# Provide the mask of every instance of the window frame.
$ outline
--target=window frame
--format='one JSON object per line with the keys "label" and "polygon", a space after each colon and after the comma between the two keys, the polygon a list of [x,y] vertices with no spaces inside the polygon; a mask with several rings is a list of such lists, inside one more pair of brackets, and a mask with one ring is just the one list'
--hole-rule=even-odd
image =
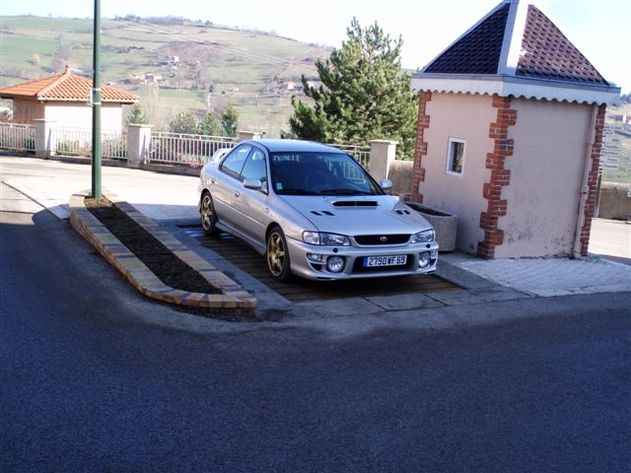
{"label": "window frame", "polygon": [[[254,146],[250,144],[243,144],[236,147],[224,156],[219,166],[219,170],[223,173],[237,180],[239,180],[244,165],[251,153],[254,148]],[[247,147],[251,148],[248,151],[238,172],[236,173],[230,169],[226,168],[225,164],[228,159],[232,156],[239,150]]]}
{"label": "window frame", "polygon": [[[448,140],[447,154],[446,165],[446,174],[451,176],[462,177],[464,176],[464,172],[466,159],[466,153],[467,143],[466,139],[458,138],[454,138],[450,137]],[[461,172],[453,171],[452,168],[452,143],[459,143],[463,145],[462,161],[461,168]]]}
{"label": "window frame", "polygon": [[267,153],[263,150],[253,145],[251,150],[247,156],[244,162],[238,177],[237,179],[241,182],[244,182],[245,178],[243,174],[246,165],[250,159],[251,159],[255,152],[260,152],[263,156],[264,165],[265,173],[265,181],[261,181],[264,187],[261,190],[267,191],[269,187],[268,185],[269,181],[268,157]]}

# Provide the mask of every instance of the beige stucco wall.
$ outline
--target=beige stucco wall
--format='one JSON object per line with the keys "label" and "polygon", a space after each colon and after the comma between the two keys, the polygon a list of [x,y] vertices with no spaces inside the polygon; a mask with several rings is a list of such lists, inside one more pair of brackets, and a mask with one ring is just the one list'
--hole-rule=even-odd
{"label": "beige stucco wall", "polygon": [[[45,116],[46,120],[51,120],[55,122],[57,126],[76,128],[91,128],[92,124],[92,108],[87,103],[73,102],[48,102],[45,106]],[[122,127],[122,106],[119,104],[103,104],[101,107],[101,127],[104,132],[110,132],[121,133]]]}
{"label": "beige stucco wall", "polygon": [[42,103],[36,100],[20,99],[13,99],[13,122],[23,124],[32,124],[34,119],[39,119],[44,118],[44,107]]}
{"label": "beige stucco wall", "polygon": [[[483,184],[489,180],[490,172],[485,166],[486,155],[493,150],[493,140],[488,138],[489,124],[495,120],[497,111],[491,105],[491,97],[474,95],[433,93],[431,99],[426,105],[426,112],[430,117],[430,127],[425,129],[424,140],[428,143],[427,154],[422,160],[422,165],[425,169],[425,181],[421,183],[420,190],[423,195],[423,204],[453,213],[458,216],[458,227],[457,248],[468,253],[476,253],[477,244],[484,239],[484,233],[480,228],[480,213],[486,209],[486,201],[482,195]],[[449,138],[457,138],[466,140],[463,176],[454,176],[446,173]]]}
{"label": "beige stucco wall", "polygon": [[502,198],[508,201],[507,215],[500,218],[498,226],[504,231],[504,243],[496,247],[495,254],[496,258],[561,255],[571,255],[574,242],[580,193],[584,171],[587,145],[591,135],[590,129],[592,106],[521,99],[513,99],[510,107],[517,111],[517,124],[509,128],[509,137],[514,140],[514,154],[506,158],[505,167],[511,171],[510,184],[502,189]]}

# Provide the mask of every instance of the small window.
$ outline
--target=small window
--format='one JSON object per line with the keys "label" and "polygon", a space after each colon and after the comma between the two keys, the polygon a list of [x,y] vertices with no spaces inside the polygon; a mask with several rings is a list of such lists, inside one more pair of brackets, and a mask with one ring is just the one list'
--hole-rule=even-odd
{"label": "small window", "polygon": [[236,148],[231,152],[229,154],[221,164],[221,170],[234,177],[238,178],[241,172],[244,163],[248,155],[252,148],[252,146],[248,145],[243,145]]}
{"label": "small window", "polygon": [[449,141],[447,161],[447,173],[449,174],[461,176],[463,172],[465,153],[465,148],[466,142],[465,140],[450,138]]}
{"label": "small window", "polygon": [[265,187],[267,180],[267,175],[265,155],[261,150],[255,148],[247,160],[241,172],[241,180],[250,179],[259,179]]}

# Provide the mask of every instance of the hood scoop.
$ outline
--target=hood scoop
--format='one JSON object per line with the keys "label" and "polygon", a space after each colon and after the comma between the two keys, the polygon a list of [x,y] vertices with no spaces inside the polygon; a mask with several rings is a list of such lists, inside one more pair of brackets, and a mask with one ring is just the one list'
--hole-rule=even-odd
{"label": "hood scoop", "polygon": [[359,201],[347,200],[341,200],[339,201],[332,202],[333,207],[375,207],[379,206],[377,201],[358,200]]}

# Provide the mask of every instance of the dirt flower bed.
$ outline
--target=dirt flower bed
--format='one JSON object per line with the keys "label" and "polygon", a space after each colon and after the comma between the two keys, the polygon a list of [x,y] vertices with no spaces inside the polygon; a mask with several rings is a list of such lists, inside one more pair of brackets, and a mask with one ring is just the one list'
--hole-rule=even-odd
{"label": "dirt flower bed", "polygon": [[221,294],[221,291],[213,286],[197,272],[177,257],[152,235],[107,199],[102,197],[98,199],[90,198],[85,198],[84,202],[87,209],[124,245],[139,259],[165,284],[175,289],[191,292],[197,292],[209,294]]}

